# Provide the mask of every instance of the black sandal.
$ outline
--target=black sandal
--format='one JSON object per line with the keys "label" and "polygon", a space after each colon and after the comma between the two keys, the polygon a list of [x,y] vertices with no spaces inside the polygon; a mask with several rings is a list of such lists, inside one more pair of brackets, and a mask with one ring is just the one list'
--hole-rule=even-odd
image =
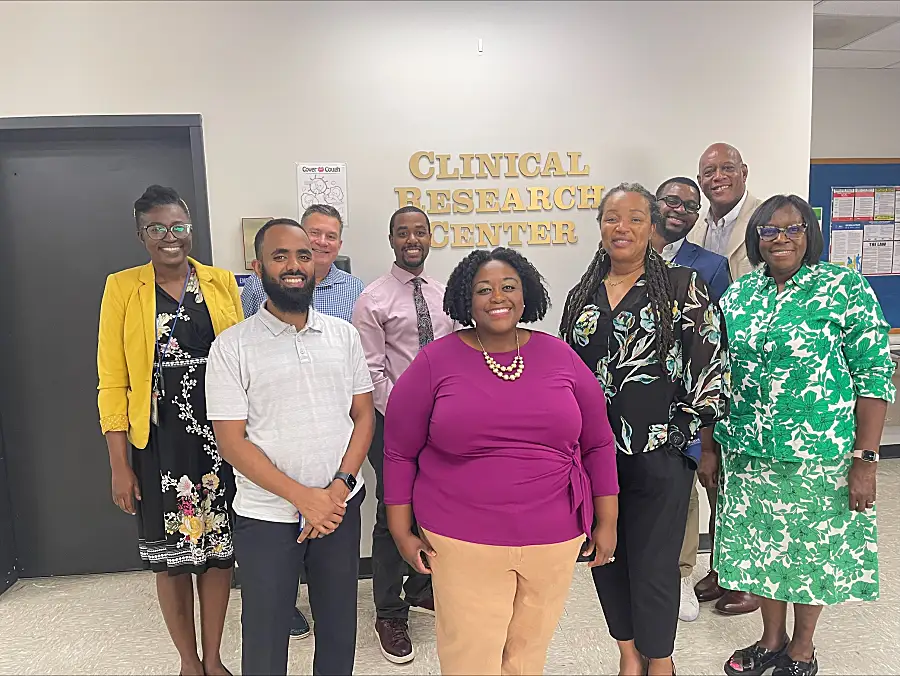
{"label": "black sandal", "polygon": [[[729,676],[760,676],[777,662],[785,655],[790,640],[786,636],[782,647],[777,650],[771,650],[760,646],[758,642],[748,647],[735,651],[729,660],[724,666],[724,672]],[[785,672],[784,676],[794,676],[796,675]],[[806,676],[797,674],[796,676]]]}
{"label": "black sandal", "polygon": [[818,666],[816,652],[814,648],[812,659],[808,662],[796,661],[785,653],[772,673],[772,676],[815,676],[818,672]]}

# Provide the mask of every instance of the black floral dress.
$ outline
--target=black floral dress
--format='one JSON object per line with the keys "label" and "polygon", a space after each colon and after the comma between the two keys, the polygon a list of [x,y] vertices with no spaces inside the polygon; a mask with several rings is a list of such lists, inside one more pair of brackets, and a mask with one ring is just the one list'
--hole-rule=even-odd
{"label": "black floral dress", "polygon": [[178,319],[174,322],[179,303],[160,287],[156,287],[156,332],[158,348],[154,362],[154,372],[168,340],[162,371],[164,390],[158,405],[159,426],[151,424],[149,443],[145,449],[134,451],[132,464],[141,488],[142,500],[138,502],[139,550],[145,567],[157,572],[202,574],[208,567],[227,568],[233,565],[233,547],[230,506],[235,490],[232,468],[220,458],[211,423],[206,418],[205,385],[206,360],[215,334],[196,274],[192,271]]}
{"label": "black floral dress", "polygon": [[723,337],[720,311],[694,270],[667,263],[667,271],[674,294],[673,319],[675,340],[664,364],[660,364],[656,352],[656,320],[646,288],[646,278],[642,275],[613,311],[610,306],[605,287],[601,284],[592,303],[583,308],[576,322],[570,343],[582,359],[595,373],[606,394],[610,424],[615,435],[617,451],[629,455],[657,450],[667,443],[670,424],[676,426],[688,440],[692,440],[700,428],[722,419],[727,410],[728,383],[727,342]]}

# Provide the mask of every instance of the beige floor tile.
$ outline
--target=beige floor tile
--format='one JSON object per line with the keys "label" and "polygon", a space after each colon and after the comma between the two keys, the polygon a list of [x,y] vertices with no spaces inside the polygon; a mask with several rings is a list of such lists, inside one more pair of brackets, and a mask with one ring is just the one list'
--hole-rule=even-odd
{"label": "beige floor tile", "polygon": [[[23,580],[0,598],[0,674],[177,674],[178,662],[157,606],[153,576],[148,573]],[[878,602],[826,608],[822,616],[816,638],[822,674],[900,674],[900,492],[900,459],[883,462],[879,472],[879,546],[882,597]],[[609,637],[588,569],[578,566],[562,618],[548,652],[546,674],[615,674],[618,662],[615,642]],[[761,630],[761,616],[724,617],[715,613],[710,604],[704,604],[697,622],[679,624],[675,656],[679,674],[719,674],[730,652],[758,640]],[[409,627],[419,655],[410,665],[392,665],[382,657],[373,630],[375,618],[370,581],[361,581],[359,591],[356,674],[439,674],[433,617],[412,612]],[[240,674],[240,593],[234,590],[226,621],[223,642],[223,661],[236,674]],[[315,637],[290,642],[289,674],[311,674]],[[707,571],[708,557],[701,556],[693,578],[698,579]],[[297,604],[308,614],[309,610],[304,587]]]}

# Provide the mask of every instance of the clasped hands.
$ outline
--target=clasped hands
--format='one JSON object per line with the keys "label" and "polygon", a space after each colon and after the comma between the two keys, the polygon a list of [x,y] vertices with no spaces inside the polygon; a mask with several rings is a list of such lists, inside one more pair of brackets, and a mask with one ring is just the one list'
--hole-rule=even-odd
{"label": "clasped hands", "polygon": [[349,489],[343,481],[336,479],[325,489],[303,487],[292,500],[292,504],[296,507],[304,521],[304,526],[296,542],[301,543],[308,539],[314,539],[333,533],[341,523],[346,510],[346,500],[350,493]]}

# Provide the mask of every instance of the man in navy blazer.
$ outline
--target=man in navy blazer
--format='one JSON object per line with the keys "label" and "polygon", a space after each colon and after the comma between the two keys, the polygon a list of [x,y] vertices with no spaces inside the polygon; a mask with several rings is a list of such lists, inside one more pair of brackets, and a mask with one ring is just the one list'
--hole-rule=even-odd
{"label": "man in navy blazer", "polygon": [[706,284],[715,300],[719,299],[731,282],[728,260],[723,256],[716,254],[686,240],[688,233],[692,230],[698,219],[701,204],[700,189],[692,179],[684,177],[676,177],[667,180],[658,187],[656,194],[664,219],[663,226],[652,235],[652,242],[655,249],[667,260],[682,266],[694,268]]}
{"label": "man in navy blazer", "polygon": [[[717,302],[731,282],[728,260],[723,256],[716,254],[686,240],[688,234],[697,222],[701,206],[701,192],[699,187],[692,179],[684,177],[674,177],[663,182],[655,192],[664,219],[662,225],[651,237],[652,245],[666,260],[679,265],[695,269],[708,288],[712,296]],[[693,622],[699,615],[699,600],[690,580],[695,564],[699,545],[699,495],[695,483],[692,490],[680,559],[680,568],[682,583],[679,619]],[[698,463],[700,458],[700,436],[686,450]],[[711,513],[715,511],[715,498],[710,496]],[[712,443],[711,435],[707,434],[704,443]]]}

